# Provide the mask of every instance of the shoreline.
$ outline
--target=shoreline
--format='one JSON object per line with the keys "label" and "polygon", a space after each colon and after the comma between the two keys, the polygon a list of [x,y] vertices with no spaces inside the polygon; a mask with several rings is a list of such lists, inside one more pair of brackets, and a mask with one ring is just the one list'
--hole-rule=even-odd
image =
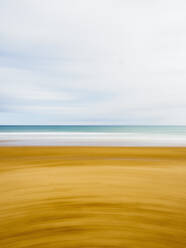
{"label": "shoreline", "polygon": [[56,129],[53,127],[49,127],[49,131],[46,127],[39,127],[21,128],[17,129],[10,127],[9,133],[7,129],[0,133],[0,146],[4,145],[9,146],[45,146],[46,144],[49,146],[106,146],[117,146],[127,147],[129,146],[133,147],[140,146],[144,147],[148,146],[152,146],[156,147],[161,146],[167,146],[171,147],[178,146],[186,146],[186,127],[182,128],[168,128],[158,127],[154,128],[150,127],[145,128],[143,127],[126,127],[122,130],[112,130],[112,126],[110,131],[101,127],[80,127],[79,131],[77,126],[74,130],[72,127],[60,127],[59,126],[60,130]]}

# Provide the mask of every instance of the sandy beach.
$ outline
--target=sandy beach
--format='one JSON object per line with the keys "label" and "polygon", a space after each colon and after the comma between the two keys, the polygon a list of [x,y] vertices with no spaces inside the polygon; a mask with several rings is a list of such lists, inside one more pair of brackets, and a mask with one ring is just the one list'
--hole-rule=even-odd
{"label": "sandy beach", "polygon": [[94,247],[150,248],[186,248],[186,148],[173,148],[117,147],[112,148],[100,147],[0,147],[0,248],[84,248]]}

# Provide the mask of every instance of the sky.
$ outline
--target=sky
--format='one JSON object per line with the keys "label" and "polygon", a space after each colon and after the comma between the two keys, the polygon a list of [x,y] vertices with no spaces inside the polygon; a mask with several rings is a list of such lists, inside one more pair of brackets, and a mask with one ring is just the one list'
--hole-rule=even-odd
{"label": "sky", "polygon": [[186,125],[186,0],[180,0],[77,0],[0,0],[0,125],[33,124],[92,124],[137,125]]}

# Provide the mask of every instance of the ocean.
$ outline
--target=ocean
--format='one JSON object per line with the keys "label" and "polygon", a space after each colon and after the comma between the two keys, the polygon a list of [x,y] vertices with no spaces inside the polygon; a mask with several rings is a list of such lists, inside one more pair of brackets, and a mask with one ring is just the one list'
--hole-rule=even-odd
{"label": "ocean", "polygon": [[42,145],[47,146],[186,146],[186,126],[130,126],[96,125],[0,125],[0,146],[38,146]]}

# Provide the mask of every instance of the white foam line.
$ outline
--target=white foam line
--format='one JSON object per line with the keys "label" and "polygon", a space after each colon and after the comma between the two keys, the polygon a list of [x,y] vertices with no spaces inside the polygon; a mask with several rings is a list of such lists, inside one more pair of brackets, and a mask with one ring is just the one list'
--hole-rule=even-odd
{"label": "white foam line", "polygon": [[177,135],[173,134],[161,134],[139,133],[105,133],[97,132],[99,133],[87,132],[0,132],[0,145],[61,145],[95,145],[128,146],[144,146],[148,145],[157,146],[159,145],[164,146],[186,146],[186,136]]}

